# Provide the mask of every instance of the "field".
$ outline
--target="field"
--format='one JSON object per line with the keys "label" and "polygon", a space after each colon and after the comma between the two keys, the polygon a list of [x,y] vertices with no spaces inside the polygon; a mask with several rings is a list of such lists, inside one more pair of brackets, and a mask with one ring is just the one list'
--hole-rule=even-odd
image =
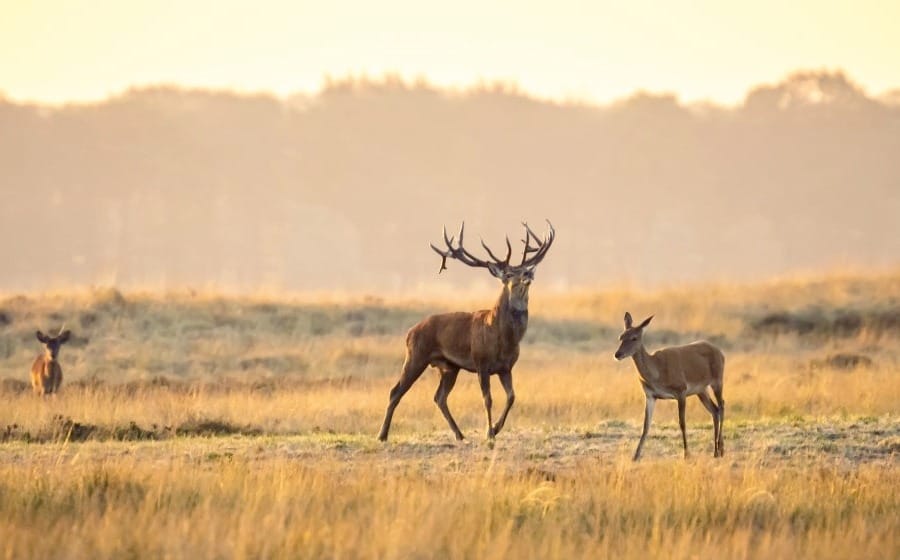
{"label": "field", "polygon": [[[110,290],[2,296],[0,302],[0,550],[5,558],[155,557],[240,558],[585,558],[888,558],[900,556],[900,285],[900,271],[787,279],[755,284],[714,284],[650,291],[623,288],[555,293],[532,287],[529,328],[514,375],[517,399],[506,428],[492,444],[484,440],[484,413],[476,378],[462,373],[449,404],[467,439],[458,444],[432,401],[438,375],[427,372],[400,404],[386,445],[374,438],[402,361],[404,331],[430,312],[487,307],[496,295],[486,292],[449,296],[276,295],[230,296],[207,292],[121,292]],[[642,462],[631,462],[643,412],[643,397],[632,362],[612,359],[625,310],[640,318],[657,315],[646,336],[649,349],[706,337],[725,350],[725,459],[712,459],[712,420],[695,398],[688,402],[688,437],[693,456],[682,460],[674,400],[659,403]],[[39,349],[34,330],[57,331],[64,323],[74,337],[60,352],[65,378],[61,394],[44,399],[31,395],[27,370]],[[502,389],[494,381],[494,408],[503,405]]]}

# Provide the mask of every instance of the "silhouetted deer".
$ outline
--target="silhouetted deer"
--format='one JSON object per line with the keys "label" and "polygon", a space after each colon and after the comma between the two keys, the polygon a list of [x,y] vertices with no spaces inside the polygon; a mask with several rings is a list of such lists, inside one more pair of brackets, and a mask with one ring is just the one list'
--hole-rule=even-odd
{"label": "silhouetted deer", "polygon": [[70,330],[63,331],[55,337],[49,337],[39,330],[35,333],[37,338],[44,346],[44,352],[36,357],[31,368],[31,379],[34,392],[39,395],[46,395],[58,392],[60,386],[62,382],[62,369],[58,361],[58,356],[61,345],[67,342],[70,336]]}
{"label": "silhouetted deer", "polygon": [[[508,251],[505,260],[498,259],[482,241],[491,261],[478,259],[463,247],[464,223],[460,229],[457,247],[444,229],[443,236],[447,249],[443,251],[431,244],[432,249],[442,257],[440,272],[446,269],[447,258],[455,259],[470,267],[485,268],[503,283],[501,294],[492,309],[470,312],[460,312],[432,315],[411,328],[406,337],[406,356],[400,379],[390,392],[390,399],[378,439],[384,442],[387,438],[394,410],[403,396],[429,365],[441,371],[440,383],[434,399],[457,439],[464,438],[447,406],[447,398],[454,386],[460,369],[477,373],[487,415],[487,437],[491,439],[502,429],[515,398],[512,381],[512,369],[519,357],[519,344],[526,331],[528,318],[528,292],[536,267],[544,258],[554,239],[555,232],[548,220],[548,232],[542,240],[525,223],[525,246],[521,263],[517,265],[510,264],[512,248],[507,236],[506,242]],[[492,425],[490,379],[496,373],[507,395],[506,405],[497,423]]]}
{"label": "silhouetted deer", "polygon": [[[619,337],[621,343],[615,354],[617,361],[631,356],[637,368],[646,398],[645,414],[642,434],[633,458],[638,460],[651,423],[656,399],[675,399],[678,403],[679,424],[683,438],[685,459],[689,456],[686,434],[685,417],[686,397],[696,395],[712,416],[714,429],[714,457],[724,456],[723,431],[724,414],[723,379],[725,357],[721,350],[708,342],[704,341],[661,349],[651,355],[647,353],[642,341],[643,329],[652,321],[653,315],[637,326],[633,326],[632,315],[626,311],[624,318],[625,330]],[[712,387],[718,405],[714,405],[707,392],[707,387]]]}

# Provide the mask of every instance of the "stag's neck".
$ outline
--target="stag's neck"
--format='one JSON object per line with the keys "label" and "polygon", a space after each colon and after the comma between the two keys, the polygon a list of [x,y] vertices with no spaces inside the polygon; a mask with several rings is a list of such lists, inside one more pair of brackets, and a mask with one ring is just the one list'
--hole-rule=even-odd
{"label": "stag's neck", "polygon": [[527,329],[528,318],[527,299],[518,298],[511,296],[510,291],[505,286],[500,296],[492,311],[494,318],[494,322],[499,328],[504,337],[517,344],[523,337]]}
{"label": "stag's neck", "polygon": [[640,376],[647,382],[653,382],[659,380],[660,376],[659,370],[653,358],[646,350],[642,343],[638,350],[632,357]]}
{"label": "stag's neck", "polygon": [[44,351],[43,354],[43,358],[44,362],[48,364],[53,362],[57,359],[52,355],[50,351]]}

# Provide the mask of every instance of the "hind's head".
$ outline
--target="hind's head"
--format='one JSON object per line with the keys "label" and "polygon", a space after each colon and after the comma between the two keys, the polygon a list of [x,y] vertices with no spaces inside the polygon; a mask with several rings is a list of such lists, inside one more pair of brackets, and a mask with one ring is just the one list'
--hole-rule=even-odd
{"label": "hind's head", "polygon": [[44,345],[45,351],[49,358],[53,360],[57,359],[61,345],[68,341],[71,334],[69,330],[65,330],[55,337],[51,337],[38,330],[36,333],[36,338]]}
{"label": "hind's head", "polygon": [[615,354],[616,360],[621,360],[633,355],[639,350],[643,343],[642,338],[644,328],[651,322],[653,316],[648,317],[641,324],[634,326],[631,314],[627,311],[624,316],[625,330],[619,337],[620,345]]}

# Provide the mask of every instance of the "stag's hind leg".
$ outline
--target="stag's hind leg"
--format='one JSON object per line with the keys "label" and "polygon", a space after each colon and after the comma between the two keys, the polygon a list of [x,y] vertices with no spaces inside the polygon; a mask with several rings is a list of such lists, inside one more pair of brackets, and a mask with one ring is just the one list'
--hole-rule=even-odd
{"label": "stag's hind leg", "polygon": [[428,364],[419,360],[414,359],[409,354],[404,363],[400,379],[390,392],[389,402],[381,429],[378,438],[381,441],[386,441],[387,439],[394,411],[401,399],[413,384],[421,375]]}
{"label": "stag's hind leg", "polygon": [[697,395],[699,399],[712,416],[714,429],[714,457],[721,457],[720,440],[720,426],[719,409],[712,401],[704,389],[703,393],[698,393]]}
{"label": "stag's hind leg", "polygon": [[464,437],[451,414],[447,404],[447,399],[449,394],[455,385],[459,372],[459,368],[448,368],[441,370],[441,377],[439,386],[434,396],[434,400],[440,410],[454,433],[457,440],[463,441]]}
{"label": "stag's hind leg", "polygon": [[488,439],[493,440],[495,435],[495,430],[492,421],[492,398],[490,388],[490,372],[478,372],[479,382],[483,397],[487,418],[487,435]]}

